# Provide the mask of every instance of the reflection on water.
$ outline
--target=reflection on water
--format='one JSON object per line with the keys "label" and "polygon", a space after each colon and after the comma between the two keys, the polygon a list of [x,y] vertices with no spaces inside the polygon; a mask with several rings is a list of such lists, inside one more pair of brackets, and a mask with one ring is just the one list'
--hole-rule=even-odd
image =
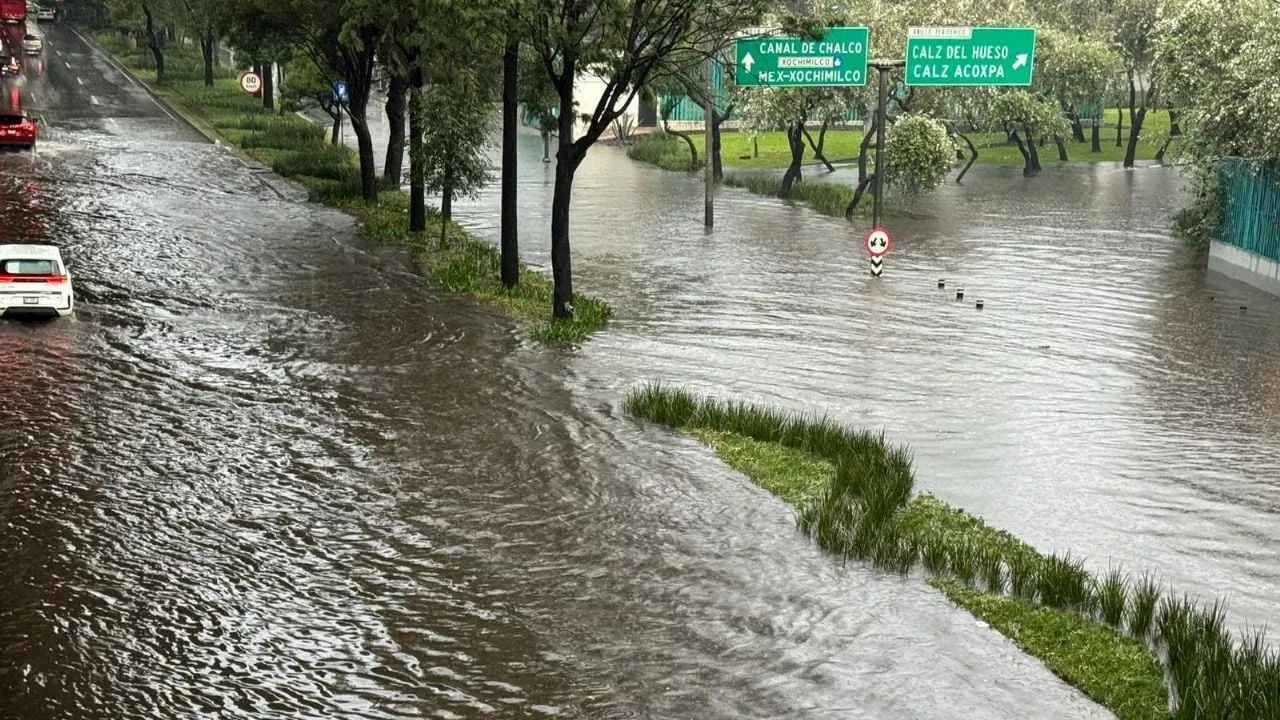
{"label": "reflection on water", "polygon": [[[960,187],[951,183],[919,202],[921,217],[888,220],[896,240],[881,280],[870,279],[860,228],[734,188],[719,190],[715,231],[703,233],[700,176],[682,176],[629,162],[618,148],[594,148],[575,183],[573,233],[578,290],[602,294],[619,309],[613,329],[574,356],[579,393],[594,403],[613,403],[638,381],[663,379],[708,392],[828,413],[850,423],[882,428],[914,448],[920,485],[1047,550],[1071,550],[1101,569],[1114,560],[1134,570],[1151,568],[1186,592],[1230,596],[1233,617],[1255,623],[1276,620],[1280,591],[1280,530],[1274,496],[1280,474],[1279,380],[1280,302],[1202,271],[1203,261],[1169,237],[1167,217],[1182,203],[1181,181],[1173,169],[1056,168],[1026,180],[1016,170],[977,167]],[[539,142],[530,136],[522,149],[522,251],[533,263],[545,264],[552,171],[538,161]],[[481,236],[497,237],[497,187],[458,212]],[[810,171],[809,179],[849,181],[847,170],[830,179]]]}

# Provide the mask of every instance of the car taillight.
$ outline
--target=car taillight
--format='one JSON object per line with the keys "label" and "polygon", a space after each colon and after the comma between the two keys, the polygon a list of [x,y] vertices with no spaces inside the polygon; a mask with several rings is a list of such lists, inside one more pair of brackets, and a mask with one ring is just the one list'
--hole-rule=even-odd
{"label": "car taillight", "polygon": [[0,282],[57,283],[65,282],[67,278],[63,275],[0,275]]}

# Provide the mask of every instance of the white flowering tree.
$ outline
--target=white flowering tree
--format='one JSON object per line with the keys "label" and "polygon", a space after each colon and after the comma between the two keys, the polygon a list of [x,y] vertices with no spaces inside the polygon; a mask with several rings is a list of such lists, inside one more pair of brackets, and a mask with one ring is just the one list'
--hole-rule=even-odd
{"label": "white flowering tree", "polygon": [[1205,241],[1217,226],[1221,204],[1219,165],[1223,156],[1246,157],[1263,164],[1280,165],[1280,81],[1274,70],[1280,66],[1280,9],[1266,0],[1171,0],[1161,14],[1153,56],[1158,80],[1171,103],[1183,110],[1184,137],[1178,152],[1186,160],[1197,192],[1193,204],[1178,216],[1177,229],[1193,240]]}
{"label": "white flowering tree", "polygon": [[807,123],[828,120],[833,117],[843,117],[854,98],[849,91],[837,88],[747,88],[741,92],[741,129],[749,137],[755,137],[764,132],[780,130],[785,131],[791,153],[791,161],[779,187],[778,198],[789,198],[794,184],[802,179],[802,169],[806,145]]}

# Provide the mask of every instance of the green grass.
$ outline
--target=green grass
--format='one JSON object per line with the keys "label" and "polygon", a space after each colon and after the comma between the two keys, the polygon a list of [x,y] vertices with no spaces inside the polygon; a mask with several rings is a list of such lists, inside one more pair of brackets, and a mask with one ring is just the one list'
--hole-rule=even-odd
{"label": "green grass", "polygon": [[812,499],[833,474],[834,469],[829,463],[808,454],[771,442],[762,442],[736,433],[695,428],[689,431],[701,441],[714,448],[719,456],[731,467],[751,479],[757,484],[793,505],[798,506]]}
{"label": "green grass", "polygon": [[1014,598],[993,596],[935,576],[930,582],[954,602],[1008,637],[1022,650],[1042,660],[1051,671],[1111,711],[1121,720],[1164,720],[1169,717],[1167,693],[1160,663],[1143,644],[1081,615],[1059,611]]}
{"label": "green grass", "polygon": [[[788,201],[805,204],[822,214],[835,217],[845,217],[845,211],[854,194],[854,187],[843,184],[801,180],[793,185]],[[781,187],[781,177],[756,175],[735,176],[727,175],[724,181],[725,186],[743,188],[755,194],[776,198]],[[909,214],[904,203],[894,196],[887,195],[882,209],[886,216],[904,216]],[[858,217],[872,217],[874,197],[867,193],[853,213]]]}
{"label": "green grass", "polygon": [[475,239],[451,221],[442,239],[442,217],[430,207],[427,212],[428,230],[418,237],[409,232],[407,195],[398,191],[383,192],[372,203],[362,199],[358,159],[347,146],[327,143],[324,129],[293,114],[263,110],[260,100],[240,91],[234,73],[220,68],[212,88],[203,86],[203,64],[194,49],[171,45],[166,56],[166,82],[157,83],[150,53],[128,51],[122,40],[110,33],[102,33],[97,41],[175,109],[208,135],[222,138],[239,157],[258,162],[308,188],[311,200],[329,205],[360,218],[364,237],[374,242],[411,246],[430,281],[439,288],[495,305],[543,341],[580,342],[605,325],[612,310],[599,299],[576,294],[572,301],[574,318],[566,320],[551,318],[553,282],[521,263],[517,287],[508,289],[501,285],[499,249]]}
{"label": "green grass", "polygon": [[[762,133],[755,140],[740,132],[726,130],[721,133],[721,156],[724,167],[746,169],[785,169],[791,162],[790,147],[785,133],[780,131]],[[628,151],[628,155],[638,161],[650,163],[668,170],[685,171],[696,169],[691,163],[689,150],[684,141],[672,135],[659,132],[639,137]],[[1089,139],[1090,129],[1087,121],[1085,127],[1086,141],[1082,143],[1066,142],[1069,163],[1122,162],[1128,141],[1129,113],[1125,112],[1121,146],[1115,146],[1116,109],[1106,111],[1100,135],[1100,152],[1094,153]],[[1022,167],[1024,161],[1016,146],[1001,132],[967,134],[978,150],[978,164]],[[1154,110],[1145,116],[1136,156],[1137,161],[1152,161],[1170,131],[1168,111]],[[863,137],[861,130],[828,130],[823,145],[824,156],[833,163],[856,162]],[[1048,169],[1059,164],[1057,147],[1051,141],[1038,149],[1042,166]],[[701,163],[705,157],[705,139],[701,129],[690,133]],[[803,162],[807,164],[818,163],[807,143]],[[1166,152],[1171,158],[1177,146],[1176,139]],[[962,166],[968,160],[967,149],[965,158],[955,163]],[[816,143],[817,133],[811,129],[811,133]]]}
{"label": "green grass", "polygon": [[1134,584],[1117,568],[1096,579],[1070,553],[1044,555],[1012,535],[926,493],[915,494],[910,452],[879,435],[844,427],[822,417],[788,415],[768,408],[698,397],[680,390],[651,385],[632,392],[625,400],[626,413],[699,436],[734,468],[797,508],[800,530],[829,552],[906,574],[919,562],[950,598],[992,625],[1122,719],[1169,717],[1165,671],[1156,655],[1164,654],[1179,718],[1280,718],[1280,655],[1266,649],[1259,633],[1234,643],[1225,631],[1221,605],[1201,612],[1188,601],[1162,600],[1158,584],[1148,574]]}

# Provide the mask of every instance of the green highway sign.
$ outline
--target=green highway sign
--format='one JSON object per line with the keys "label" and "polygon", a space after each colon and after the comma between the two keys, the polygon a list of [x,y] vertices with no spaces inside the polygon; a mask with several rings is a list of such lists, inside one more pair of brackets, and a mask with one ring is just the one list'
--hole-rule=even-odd
{"label": "green highway sign", "polygon": [[868,61],[869,29],[862,27],[830,28],[821,39],[782,37],[769,37],[741,40],[736,43],[736,81],[739,87],[807,87],[860,86],[866,83]]}
{"label": "green highway sign", "polygon": [[920,27],[908,29],[905,83],[909,86],[956,87],[961,86],[1031,86],[1034,64],[1035,28],[935,27]]}

